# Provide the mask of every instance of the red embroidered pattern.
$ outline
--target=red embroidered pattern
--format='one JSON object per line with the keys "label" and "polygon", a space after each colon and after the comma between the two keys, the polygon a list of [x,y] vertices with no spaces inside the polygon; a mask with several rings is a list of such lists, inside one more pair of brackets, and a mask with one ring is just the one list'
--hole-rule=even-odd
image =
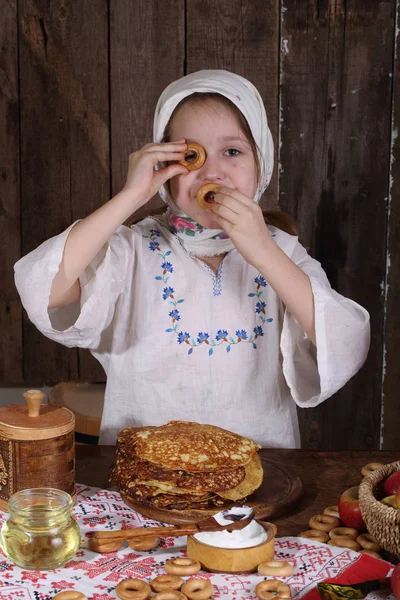
{"label": "red embroidered pattern", "polygon": [[[51,571],[30,571],[16,567],[8,558],[0,559],[0,600],[51,600],[58,592],[70,589],[80,591],[92,600],[116,600],[115,587],[123,579],[132,577],[148,580],[166,572],[163,567],[168,558],[186,554],[186,538],[162,537],[159,548],[143,553],[135,552],[125,543],[118,552],[101,555],[88,550],[88,539],[96,529],[114,530],[159,524],[127,507],[117,492],[77,485],[78,500],[73,512],[81,528],[81,547],[74,558],[62,569]],[[290,585],[293,598],[300,598],[307,594],[312,594],[318,581],[339,576],[359,564],[365,557],[343,548],[337,548],[299,538],[288,537],[277,539],[275,543],[275,559],[288,560],[295,568],[293,575],[284,581]],[[218,600],[257,600],[254,591],[255,586],[262,578],[257,574],[217,574],[201,571],[196,577],[210,580],[214,587],[213,599]],[[383,578],[390,572],[392,565],[372,558]],[[0,524],[9,516],[0,511]],[[377,596],[373,598],[371,594],[368,600],[379,600]],[[394,596],[388,596],[385,600],[394,600]]]}

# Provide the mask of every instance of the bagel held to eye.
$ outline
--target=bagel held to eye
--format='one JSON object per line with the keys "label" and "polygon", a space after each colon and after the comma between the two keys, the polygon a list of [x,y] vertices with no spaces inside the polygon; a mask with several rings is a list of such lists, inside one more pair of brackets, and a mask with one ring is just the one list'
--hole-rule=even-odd
{"label": "bagel held to eye", "polygon": [[167,559],[164,568],[167,573],[176,575],[185,576],[192,575],[199,572],[201,568],[199,561],[188,558],[182,557]]}
{"label": "bagel held to eye", "polygon": [[178,162],[187,168],[190,171],[199,169],[204,163],[206,158],[206,154],[204,148],[200,144],[193,142],[187,143],[187,149],[185,152],[185,158]]}
{"label": "bagel held to eye", "polygon": [[214,183],[210,183],[204,185],[200,187],[196,194],[196,200],[199,206],[205,210],[212,211],[212,205],[214,201],[214,194],[222,187],[218,184]]}
{"label": "bagel held to eye", "polygon": [[309,524],[310,528],[319,530],[323,531],[327,533],[334,528],[339,527],[341,523],[339,519],[335,517],[328,515],[325,514],[321,515],[315,515],[310,519]]}
{"label": "bagel held to eye", "polygon": [[291,598],[290,587],[279,580],[266,580],[261,582],[256,585],[255,592],[259,600],[273,600],[278,598],[284,598],[288,599]]}
{"label": "bagel held to eye", "polygon": [[324,543],[328,542],[329,538],[329,537],[327,533],[320,530],[312,529],[310,530],[304,531],[299,534],[298,533],[298,537],[302,537],[307,539],[311,539],[319,542]]}
{"label": "bagel held to eye", "polygon": [[151,587],[155,592],[159,592],[167,590],[179,590],[184,582],[182,578],[177,575],[165,574],[166,575],[161,575],[153,579],[150,583]]}
{"label": "bagel held to eye", "polygon": [[116,587],[115,591],[117,595],[120,600],[149,600],[151,593],[151,589],[149,585],[145,582],[139,579],[125,579],[120,582]]}
{"label": "bagel held to eye", "polygon": [[202,579],[198,579],[194,578],[184,583],[181,589],[182,593],[187,596],[191,600],[206,600],[211,597],[214,591],[214,588],[210,581]]}
{"label": "bagel held to eye", "polygon": [[277,561],[273,560],[271,561],[267,561],[262,563],[258,566],[257,570],[260,575],[267,576],[276,576],[287,577],[292,575],[294,570],[292,565],[286,561]]}
{"label": "bagel held to eye", "polygon": [[67,590],[56,594],[57,595],[53,597],[53,600],[87,600],[87,598],[82,592],[71,590]]}

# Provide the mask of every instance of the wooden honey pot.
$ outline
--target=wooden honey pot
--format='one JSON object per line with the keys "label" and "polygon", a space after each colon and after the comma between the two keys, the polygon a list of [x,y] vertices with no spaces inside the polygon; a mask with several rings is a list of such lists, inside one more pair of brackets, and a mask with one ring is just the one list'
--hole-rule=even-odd
{"label": "wooden honey pot", "polygon": [[8,405],[0,408],[0,509],[7,511],[8,498],[22,489],[50,487],[64,491],[71,495],[74,502],[76,498],[75,485],[75,474],[74,415],[69,409],[48,404],[41,404],[46,394],[38,390],[29,390],[24,393],[26,404]]}

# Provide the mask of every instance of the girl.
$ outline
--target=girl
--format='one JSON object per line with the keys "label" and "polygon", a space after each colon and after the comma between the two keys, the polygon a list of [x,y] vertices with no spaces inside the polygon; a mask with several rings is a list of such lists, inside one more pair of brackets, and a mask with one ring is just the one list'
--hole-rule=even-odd
{"label": "girl", "polygon": [[[117,432],[126,426],[159,425],[173,419],[215,424],[249,437],[264,446],[299,447],[300,441],[296,407],[315,407],[342,387],[363,365],[369,346],[369,315],[362,307],[333,291],[319,263],[310,257],[295,236],[265,222],[258,202],[272,175],[273,146],[262,99],[250,81],[226,71],[204,70],[184,77],[168,86],[158,101],[154,122],[154,141],[131,155],[126,183],[120,193],[92,214],[42,245],[15,264],[16,285],[31,321],[47,336],[68,346],[88,347],[105,369],[107,380],[100,444],[114,444]],[[158,191],[169,207],[161,218],[149,217],[129,228],[121,225]],[[190,172],[180,163],[191,140],[201,144],[207,153],[204,166]],[[209,212],[199,207],[195,198],[199,187],[213,181],[222,186]]]}

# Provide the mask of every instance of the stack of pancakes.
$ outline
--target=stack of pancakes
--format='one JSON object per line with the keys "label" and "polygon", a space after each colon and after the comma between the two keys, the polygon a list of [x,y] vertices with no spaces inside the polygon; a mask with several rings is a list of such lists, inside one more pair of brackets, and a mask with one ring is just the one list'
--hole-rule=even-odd
{"label": "stack of pancakes", "polygon": [[129,427],[119,432],[117,440],[117,455],[112,472],[111,481],[119,490],[126,501],[134,507],[144,506],[173,511],[184,511],[187,516],[195,516],[198,512],[211,511],[211,514],[237,503],[242,505],[248,496],[262,484],[263,472],[257,451],[260,447],[251,440],[218,427],[183,421],[172,421],[160,427],[150,426],[138,428]]}

